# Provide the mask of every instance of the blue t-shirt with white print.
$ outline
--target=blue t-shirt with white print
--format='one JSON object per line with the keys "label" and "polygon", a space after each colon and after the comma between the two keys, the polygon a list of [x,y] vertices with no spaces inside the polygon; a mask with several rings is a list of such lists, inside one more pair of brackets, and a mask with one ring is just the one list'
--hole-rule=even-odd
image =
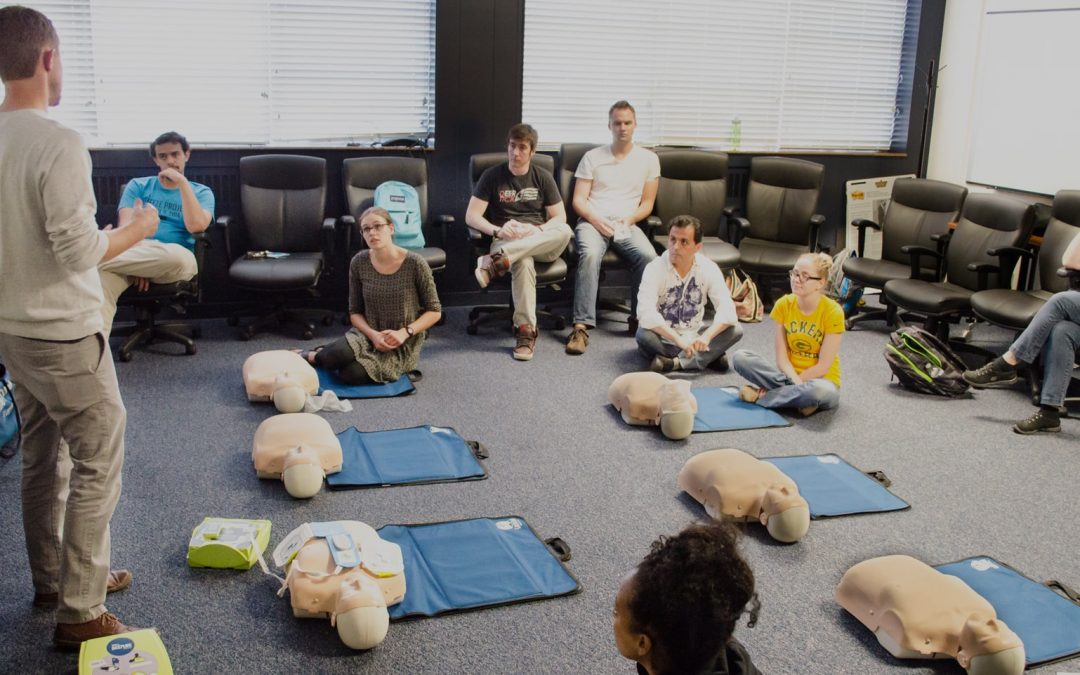
{"label": "blue t-shirt with white print", "polygon": [[[150,203],[159,211],[160,223],[156,233],[152,238],[162,242],[179,244],[194,251],[194,239],[185,227],[182,208],[182,195],[179,188],[169,189],[163,186],[157,175],[133,179],[128,182],[117,208],[133,208],[137,199],[141,199],[144,204]],[[215,200],[212,190],[204,185],[191,181],[190,185],[200,205],[214,217]]]}

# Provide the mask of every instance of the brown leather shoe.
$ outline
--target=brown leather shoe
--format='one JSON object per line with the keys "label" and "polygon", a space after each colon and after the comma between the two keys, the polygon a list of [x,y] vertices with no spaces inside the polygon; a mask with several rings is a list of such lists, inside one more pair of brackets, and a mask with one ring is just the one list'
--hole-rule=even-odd
{"label": "brown leather shoe", "polygon": [[533,358],[537,336],[537,330],[529,324],[523,324],[517,328],[516,335],[516,345],[513,351],[513,358],[517,360],[527,361]]}
{"label": "brown leather shoe", "polygon": [[[125,569],[110,570],[107,581],[107,593],[111,593],[125,589],[131,586],[132,578],[131,572]],[[35,593],[33,600],[33,606],[38,608],[51,609],[55,608],[58,603],[58,592]]]}
{"label": "brown leather shoe", "polygon": [[81,623],[73,624],[57,623],[53,640],[55,645],[61,649],[78,649],[83,642],[91,639],[135,631],[140,629],[124,625],[113,613],[106,612],[96,619]]}

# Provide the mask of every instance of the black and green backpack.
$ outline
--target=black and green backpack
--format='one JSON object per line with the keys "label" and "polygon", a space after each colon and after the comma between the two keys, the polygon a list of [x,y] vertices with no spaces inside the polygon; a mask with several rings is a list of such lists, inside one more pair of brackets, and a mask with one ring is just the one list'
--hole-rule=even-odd
{"label": "black and green backpack", "polygon": [[916,327],[905,326],[890,334],[890,342],[885,345],[884,355],[894,375],[903,387],[919,392],[951,397],[960,396],[968,391],[970,385],[961,377],[966,366],[952,350],[934,334]]}

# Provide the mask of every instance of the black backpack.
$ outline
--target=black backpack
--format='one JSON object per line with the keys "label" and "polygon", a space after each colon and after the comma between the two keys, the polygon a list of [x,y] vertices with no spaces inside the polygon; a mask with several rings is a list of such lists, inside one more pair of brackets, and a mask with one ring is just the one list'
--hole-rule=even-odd
{"label": "black backpack", "polygon": [[960,396],[968,391],[970,385],[961,377],[966,366],[950,348],[935,335],[920,328],[907,326],[894,331],[890,336],[890,342],[885,346],[884,355],[894,375],[902,386],[913,391],[951,397]]}

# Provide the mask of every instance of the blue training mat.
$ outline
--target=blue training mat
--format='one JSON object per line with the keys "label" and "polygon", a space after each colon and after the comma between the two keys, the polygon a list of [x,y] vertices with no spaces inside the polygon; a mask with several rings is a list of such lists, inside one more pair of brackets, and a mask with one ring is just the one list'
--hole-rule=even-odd
{"label": "blue training mat", "polygon": [[[407,586],[404,601],[389,608],[391,620],[427,616],[567,595],[581,591],[578,582],[561,562],[569,559],[569,550],[559,539],[541,540],[521,517],[508,516],[501,518],[485,518],[415,525],[385,525],[377,531],[382,538],[397,544],[402,548]],[[561,549],[558,558],[553,549]]]}
{"label": "blue training mat", "polygon": [[342,471],[327,476],[327,483],[332,487],[370,487],[480,479],[487,478],[486,470],[477,459],[487,456],[481,445],[467,442],[450,427],[420,426],[386,431],[362,432],[352,427],[337,434],[343,453]]}
{"label": "blue training mat", "polygon": [[320,368],[316,368],[319,384],[320,393],[329,390],[335,392],[339,398],[350,399],[393,397],[412,393],[416,389],[407,374],[403,374],[399,379],[393,382],[380,384],[351,385],[340,382],[330,373]]}
{"label": "blue training mat", "polygon": [[773,464],[797,483],[800,494],[807,500],[812,519],[855,514],[884,512],[907,509],[911,506],[893,494],[879,481],[854,467],[835,454],[770,458],[762,459]]}
{"label": "blue training mat", "polygon": [[993,606],[999,618],[1020,637],[1024,645],[1027,666],[1033,666],[1070,657],[1080,653],[1080,606],[1046,586],[1027,577],[1010,567],[987,556],[981,556],[936,566],[939,571],[960,578]]}
{"label": "blue training mat", "polygon": [[729,387],[710,387],[691,389],[697,401],[698,409],[693,428],[693,433],[791,426],[790,422],[773,410],[742,401],[738,397],[737,390]]}

